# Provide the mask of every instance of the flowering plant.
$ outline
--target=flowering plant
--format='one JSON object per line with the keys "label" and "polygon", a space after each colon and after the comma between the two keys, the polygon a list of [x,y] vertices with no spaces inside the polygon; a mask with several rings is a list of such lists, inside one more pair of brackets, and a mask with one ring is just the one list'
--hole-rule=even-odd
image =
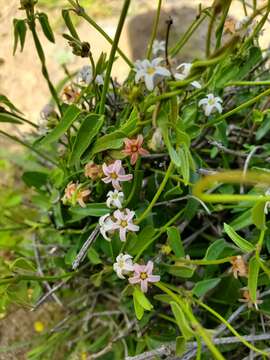
{"label": "flowering plant", "polygon": [[[52,300],[63,318],[44,331],[28,348],[29,359],[123,359],[149,359],[161,356],[188,359],[239,359],[239,352],[269,356],[269,264],[270,234],[267,221],[269,202],[269,98],[268,53],[259,47],[259,37],[270,13],[270,1],[248,12],[244,0],[245,21],[237,24],[227,17],[232,1],[214,0],[212,7],[199,7],[198,15],[187,31],[173,47],[169,47],[170,23],[162,41],[156,39],[161,6],[160,0],[146,58],[132,62],[119,48],[119,40],[131,0],[125,0],[114,39],[110,38],[85,11],[78,1],[68,0],[69,7],[62,12],[67,31],[64,36],[75,55],[85,59],[85,66],[57,91],[46,65],[46,59],[36,27],[39,23],[48,41],[55,41],[47,15],[37,11],[35,0],[20,0],[26,17],[14,20],[15,50],[19,42],[23,49],[27,31],[32,34],[44,77],[53,99],[42,111],[41,124],[30,123],[4,94],[0,98],[0,121],[33,126],[32,135],[21,139],[0,129],[0,134],[28,148],[25,157],[29,160],[16,165],[23,170],[22,180],[31,191],[29,196],[23,189],[15,209],[7,209],[6,201],[1,206],[1,222],[9,238],[0,237],[0,244],[5,250],[0,262],[0,311],[4,318],[11,302],[35,309]],[[90,45],[76,31],[73,16],[80,17],[96,28],[112,45],[108,60],[104,53],[94,62]],[[176,59],[185,44],[203,21],[209,21],[205,59],[190,59],[191,63],[182,63]],[[110,75],[117,56],[121,56],[131,68],[127,79],[120,85]],[[20,205],[22,214],[13,217]],[[222,335],[227,328],[232,336]]]}

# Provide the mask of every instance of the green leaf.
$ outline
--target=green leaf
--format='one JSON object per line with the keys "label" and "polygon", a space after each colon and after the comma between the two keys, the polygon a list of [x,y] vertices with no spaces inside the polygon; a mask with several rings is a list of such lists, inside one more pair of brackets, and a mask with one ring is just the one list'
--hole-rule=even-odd
{"label": "green leaf", "polygon": [[249,208],[248,210],[243,212],[240,216],[236,217],[229,225],[236,231],[241,230],[241,229],[246,227],[252,225],[251,211]]}
{"label": "green leaf", "polygon": [[151,311],[153,308],[153,306],[142,291],[137,287],[135,287],[134,290],[133,295],[136,299],[138,303],[142,306],[144,310]]}
{"label": "green leaf", "polygon": [[96,265],[102,263],[102,262],[97,251],[92,247],[88,250],[87,254],[88,258],[92,264]]}
{"label": "green leaf", "polygon": [[120,148],[123,144],[123,141],[126,136],[123,132],[119,131],[116,131],[109,134],[107,134],[99,138],[95,143],[91,151],[89,156],[86,158],[90,158],[94,155],[102,151],[116,149]]}
{"label": "green leaf", "polygon": [[77,254],[77,246],[74,246],[70,248],[65,255],[64,260],[65,260],[65,264],[68,265],[72,265],[72,264],[76,258]]}
{"label": "green leaf", "polygon": [[224,224],[224,230],[226,233],[235,244],[244,252],[248,253],[254,251],[255,249],[254,245],[253,245],[249,242],[236,233],[232,227],[225,223]]}
{"label": "green leaf", "polygon": [[84,208],[80,207],[73,207],[69,209],[70,213],[76,216],[76,219],[81,219],[88,216],[99,217],[104,215],[108,213],[109,211],[105,203],[93,203],[91,204],[86,204],[88,205]]}
{"label": "green leaf", "polygon": [[65,112],[62,118],[57,126],[46,136],[39,142],[39,145],[47,145],[53,142],[58,140],[69,128],[72,124],[77,118],[80,112],[80,108],[79,110],[75,105],[70,105]]}
{"label": "green leaf", "polygon": [[176,257],[180,258],[185,256],[185,253],[181,239],[179,231],[176,227],[170,227],[167,229],[168,241],[168,242],[174,253]]}
{"label": "green leaf", "polygon": [[265,201],[260,201],[256,202],[252,209],[251,214],[253,222],[256,227],[261,230],[265,228],[265,214],[264,210],[265,206]]}
{"label": "green leaf", "polygon": [[9,109],[10,111],[15,112],[22,114],[22,112],[9,100],[6,96],[1,94],[0,97],[0,103],[6,105]]}
{"label": "green leaf", "polygon": [[144,247],[146,242],[152,238],[154,236],[155,230],[152,225],[146,225],[138,235],[134,236],[134,241],[132,241],[133,239],[127,244],[127,250],[129,254],[134,255],[135,255],[140,252],[143,247]]}
{"label": "green leaf", "polygon": [[186,341],[184,337],[182,336],[177,336],[176,339],[176,347],[175,354],[179,357],[183,355],[183,354],[186,350]]}
{"label": "green leaf", "polygon": [[188,340],[194,336],[194,334],[180,306],[176,302],[172,301],[170,304],[173,314],[176,320],[178,326],[185,340]]}
{"label": "green leaf", "polygon": [[185,265],[163,265],[163,266],[168,273],[175,276],[183,278],[191,278],[193,275],[195,268],[196,267],[193,267]]}
{"label": "green leaf", "polygon": [[224,239],[219,239],[215,241],[208,247],[204,258],[207,260],[215,260],[219,258],[219,256],[228,245]]}
{"label": "green leaf", "polygon": [[255,256],[249,260],[248,283],[248,287],[251,299],[255,302],[257,298],[257,289],[258,277],[259,273],[260,265]]}
{"label": "green leaf", "polygon": [[208,279],[197,282],[193,289],[192,290],[193,295],[200,297],[202,296],[212,289],[218,285],[221,280],[220,278],[211,278],[213,279]]}
{"label": "green leaf", "polygon": [[6,112],[0,112],[0,122],[5,122],[18,124],[22,124],[22,121],[16,116],[10,113]]}
{"label": "green leaf", "polygon": [[72,22],[69,12],[71,10],[63,9],[62,12],[62,16],[68,29],[69,29],[70,33],[75,39],[79,40],[79,37]]}
{"label": "green leaf", "polygon": [[48,178],[48,174],[44,172],[30,171],[26,172],[24,172],[23,176],[22,174],[22,179],[28,187],[34,187],[38,189],[40,188],[47,183]]}
{"label": "green leaf", "polygon": [[48,17],[47,14],[43,13],[39,13],[38,15],[38,19],[39,21],[44,34],[49,41],[53,43],[55,43],[55,40],[53,32],[49,23]]}
{"label": "green leaf", "polygon": [[21,19],[15,19],[13,20],[14,32],[14,41],[13,56],[15,53],[18,45],[18,41],[20,41],[21,51],[22,51],[24,46],[27,29],[27,27],[25,21]]}
{"label": "green leaf", "polygon": [[140,304],[137,299],[135,295],[135,292],[133,292],[133,300],[135,312],[135,314],[138,320],[141,320],[144,314],[144,309]]}
{"label": "green leaf", "polygon": [[186,145],[185,144],[181,144],[183,145],[178,149],[179,158],[181,163],[180,167],[179,171],[180,170],[183,177],[184,183],[186,186],[189,182],[190,174],[189,154],[188,153],[189,151]]}
{"label": "green leaf", "polygon": [[79,161],[81,157],[84,152],[90,145],[102,126],[104,121],[104,117],[96,114],[88,114],[83,121],[78,131],[70,156],[70,166],[74,165],[78,161]]}

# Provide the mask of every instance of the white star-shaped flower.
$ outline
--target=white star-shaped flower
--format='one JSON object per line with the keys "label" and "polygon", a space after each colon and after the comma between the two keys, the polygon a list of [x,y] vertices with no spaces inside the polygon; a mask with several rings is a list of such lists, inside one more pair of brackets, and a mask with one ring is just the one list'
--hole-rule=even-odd
{"label": "white star-shaped flower", "polygon": [[119,191],[115,189],[114,191],[109,191],[107,194],[107,198],[106,203],[109,208],[122,208],[124,197],[124,193]]}
{"label": "white star-shaped flower", "polygon": [[124,275],[126,275],[130,272],[132,272],[134,268],[132,260],[132,256],[128,254],[124,254],[120,253],[116,258],[116,262],[113,264],[113,268],[117,275],[120,279],[125,279]]}
{"label": "white star-shaped flower", "polygon": [[222,113],[223,109],[221,104],[223,101],[220,97],[216,97],[212,94],[208,94],[207,96],[199,101],[198,105],[203,107],[204,112],[206,116],[208,116],[213,112],[217,110],[220,113]]}

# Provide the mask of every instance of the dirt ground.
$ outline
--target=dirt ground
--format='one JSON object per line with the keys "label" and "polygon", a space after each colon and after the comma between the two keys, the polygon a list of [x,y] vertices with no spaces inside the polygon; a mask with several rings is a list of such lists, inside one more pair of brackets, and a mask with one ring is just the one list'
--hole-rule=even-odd
{"label": "dirt ground", "polygon": [[[0,0],[0,93],[8,96],[25,115],[30,120],[37,122],[40,110],[48,102],[49,94],[46,84],[42,77],[40,70],[40,64],[35,52],[34,46],[31,36],[27,34],[25,48],[22,53],[18,51],[15,56],[12,55],[13,39],[12,21],[14,17],[23,18],[23,12],[18,9],[20,0]],[[157,1],[149,0],[137,0],[132,2],[130,14],[123,31],[120,42],[120,48],[133,60],[144,57],[155,13],[155,8]],[[172,39],[178,38],[187,28],[191,21],[195,18],[198,4],[202,2],[203,6],[210,5],[213,1],[203,0],[165,0],[158,34],[160,39],[164,39],[165,29],[165,21],[170,14],[174,21]],[[18,340],[26,340],[33,331],[33,323],[40,315],[30,313],[26,310],[18,310],[6,318],[0,321],[0,346],[9,346]],[[65,30],[61,24],[61,9],[56,8],[51,12],[56,39],[56,44],[51,44],[41,35],[51,78],[55,85],[64,76],[58,60],[62,52],[69,50],[62,35]],[[96,60],[102,51],[109,53],[111,47],[100,35],[85,22],[80,22],[78,30],[83,40],[90,42],[93,55]],[[117,18],[115,15],[120,11],[122,0],[104,1],[104,7],[107,3],[114,8],[113,16],[108,16],[108,12],[100,11],[99,17],[95,15],[95,21],[113,38],[117,24]],[[190,61],[195,57],[203,56],[205,31],[207,24],[204,24],[200,30],[184,48],[180,60]],[[113,75],[120,80],[124,79],[129,70],[124,61],[119,58],[113,68]],[[237,19],[244,17],[240,1],[233,0],[231,14]],[[73,57],[68,67],[71,71],[87,64],[87,60]],[[7,355],[0,352],[0,360],[17,360],[25,358],[23,353]],[[269,23],[261,41],[264,48],[269,47],[270,36]],[[10,131],[17,131],[12,127],[1,124],[0,128],[4,128]],[[0,136],[0,147],[4,148],[6,144]]]}

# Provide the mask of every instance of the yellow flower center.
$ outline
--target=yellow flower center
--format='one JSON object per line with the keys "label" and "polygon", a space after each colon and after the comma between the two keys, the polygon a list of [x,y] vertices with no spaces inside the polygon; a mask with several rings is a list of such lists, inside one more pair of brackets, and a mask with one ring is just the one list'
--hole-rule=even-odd
{"label": "yellow flower center", "polygon": [[153,67],[148,67],[146,73],[147,71],[147,74],[151,75],[155,73],[155,68]]}
{"label": "yellow flower center", "polygon": [[110,176],[111,176],[112,179],[117,179],[118,177],[118,175],[114,172],[112,172]]}
{"label": "yellow flower center", "polygon": [[121,220],[120,225],[122,227],[126,227],[128,224],[126,220]]}
{"label": "yellow flower center", "polygon": [[143,281],[144,280],[148,278],[148,276],[146,272],[141,272],[140,277]]}
{"label": "yellow flower center", "polygon": [[133,152],[137,152],[138,150],[138,149],[137,145],[132,145],[131,148],[132,153]]}

